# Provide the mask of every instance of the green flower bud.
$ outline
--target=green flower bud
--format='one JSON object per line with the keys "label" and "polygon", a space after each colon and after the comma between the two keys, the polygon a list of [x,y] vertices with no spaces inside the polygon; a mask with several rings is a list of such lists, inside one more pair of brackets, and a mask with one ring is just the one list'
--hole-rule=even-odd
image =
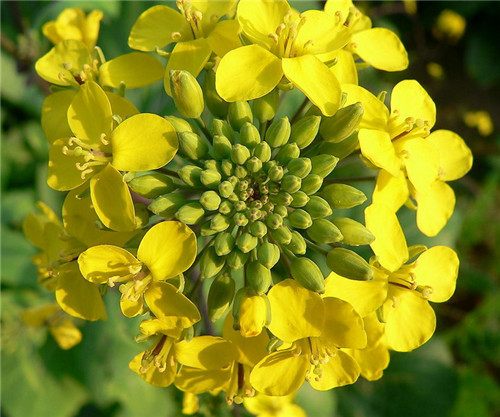
{"label": "green flower bud", "polygon": [[235,172],[235,176],[239,179],[243,179],[247,177],[248,173],[248,172],[243,166],[239,165],[237,167],[236,165],[234,172]]}
{"label": "green flower bud", "polygon": [[371,267],[363,258],[353,251],[343,248],[335,248],[329,252],[327,256],[327,265],[332,271],[345,278],[364,281],[373,279],[374,275],[373,269]]}
{"label": "green flower bud", "polygon": [[294,230],[292,230],[292,239],[289,245],[287,245],[287,248],[295,254],[300,255],[304,255],[306,252],[307,246],[305,241],[302,235],[298,232]]}
{"label": "green flower bud", "polygon": [[271,214],[267,216],[266,221],[268,227],[274,230],[280,228],[283,224],[283,219],[280,215],[273,213],[271,213]]}
{"label": "green flower bud", "polygon": [[288,162],[300,156],[300,150],[296,143],[288,143],[281,148],[275,158],[278,162],[284,165],[288,164]]}
{"label": "green flower bud", "polygon": [[234,238],[229,232],[218,233],[218,234],[215,240],[214,247],[215,251],[218,256],[222,256],[226,255],[230,253],[234,247]]}
{"label": "green flower bud", "polygon": [[327,201],[322,198],[318,196],[311,196],[310,201],[306,204],[305,209],[311,216],[313,218],[319,218],[328,216],[332,214],[332,210],[330,206]]}
{"label": "green flower bud", "polygon": [[249,149],[245,146],[240,144],[235,144],[237,145],[233,145],[231,152],[231,157],[232,161],[236,164],[243,165],[250,157],[250,153]]}
{"label": "green flower bud", "polygon": [[224,118],[227,115],[229,103],[223,100],[218,94],[215,87],[215,72],[211,69],[207,69],[205,72],[205,76],[204,80],[203,91],[206,104],[212,114],[216,117]]}
{"label": "green flower bud", "polygon": [[351,154],[359,145],[358,136],[357,132],[355,132],[349,136],[349,137],[338,143],[332,143],[326,142],[322,143],[319,148],[319,152],[325,154],[329,154],[334,156],[340,159],[343,159]]}
{"label": "green flower bud", "polygon": [[207,308],[209,317],[212,322],[215,322],[223,316],[233,301],[235,290],[235,282],[229,275],[223,274],[214,279],[211,285],[207,299]]}
{"label": "green flower bud", "polygon": [[253,155],[246,163],[246,167],[250,173],[255,173],[261,170],[262,168],[262,161],[256,157],[254,156]]}
{"label": "green flower bud", "polygon": [[271,149],[268,143],[266,142],[261,142],[255,147],[253,151],[253,155],[260,159],[263,163],[267,162],[270,160],[271,156]]}
{"label": "green flower bud", "polygon": [[289,220],[292,227],[300,229],[305,229],[309,228],[312,224],[312,220],[310,214],[305,211],[301,209],[296,209],[290,213],[288,217]]}
{"label": "green flower bud", "polygon": [[318,175],[314,174],[311,174],[302,180],[302,185],[300,189],[302,191],[309,195],[312,195],[316,193],[321,187],[323,183],[323,178]]}
{"label": "green flower bud", "polygon": [[228,214],[232,212],[233,208],[233,203],[227,200],[223,200],[225,201],[222,201],[219,207],[219,212],[222,214]]}
{"label": "green flower bud", "polygon": [[281,205],[276,205],[274,208],[274,213],[281,216],[283,218],[287,217],[288,215],[288,213],[287,206]]}
{"label": "green flower bud", "polygon": [[311,173],[318,175],[323,178],[329,175],[333,170],[337,164],[339,160],[337,157],[331,155],[323,154],[321,155],[317,155],[311,158],[312,168]]}
{"label": "green flower bud", "polygon": [[272,283],[271,275],[271,271],[256,260],[247,264],[246,269],[246,283],[251,287],[259,294],[263,294],[268,291],[269,288]]}
{"label": "green flower bud", "polygon": [[276,113],[279,103],[279,92],[277,89],[273,89],[270,93],[253,101],[253,108],[255,116],[261,123],[271,120],[275,117]]}
{"label": "green flower bud", "polygon": [[[267,226],[261,221],[256,221],[250,225],[250,231],[255,237],[260,238],[264,237],[267,233]],[[254,209],[257,210],[259,209]]]}
{"label": "green flower bud", "polygon": [[336,225],[329,221],[325,219],[315,219],[312,224],[307,230],[308,236],[315,242],[322,244],[326,244],[331,243],[338,242],[342,240],[343,236],[341,232]]}
{"label": "green flower bud", "polygon": [[285,117],[280,119],[274,120],[267,130],[265,136],[265,140],[270,146],[274,148],[283,146],[287,143],[290,137],[291,132],[291,128],[290,123],[287,117]]}
{"label": "green flower bud", "polygon": [[200,231],[201,236],[211,236],[217,234],[218,232],[210,228],[210,221],[209,221],[207,222],[206,222],[201,226]]}
{"label": "green flower bud", "polygon": [[271,231],[271,236],[274,240],[280,244],[284,245],[288,245],[291,241],[292,237],[292,235],[290,230],[285,224],[277,229]]}
{"label": "green flower bud", "polygon": [[308,158],[296,158],[287,163],[287,168],[289,173],[298,177],[302,179],[306,177],[311,171],[312,167],[312,161]]}
{"label": "green flower bud", "polygon": [[375,240],[375,236],[362,224],[356,221],[349,218],[340,217],[332,219],[332,223],[336,225],[342,234],[343,238],[342,243],[353,246],[366,245],[370,244]]}
{"label": "green flower bud", "polygon": [[248,218],[242,213],[237,213],[233,216],[233,220],[236,226],[243,227],[247,225],[248,223]]}
{"label": "green flower bud", "polygon": [[[210,228],[215,231],[220,232],[226,230],[229,226],[231,222],[229,218],[226,216],[220,213],[218,213],[211,219],[210,224]],[[224,202],[220,204],[222,205]]]}
{"label": "green flower bud", "polygon": [[260,188],[261,194],[269,194],[267,193],[275,194],[279,192],[280,190],[280,186],[278,183],[270,182],[266,183],[268,184],[261,184],[259,188]]}
{"label": "green flower bud", "polygon": [[175,213],[175,217],[180,221],[188,225],[193,225],[199,223],[203,218],[205,214],[203,207],[199,203],[195,202],[191,202],[186,204],[179,208],[179,210]]}
{"label": "green flower bud", "polygon": [[264,211],[268,213],[272,213],[274,209],[274,204],[271,202],[267,202],[263,207]]}
{"label": "green flower bud", "polygon": [[238,212],[245,210],[247,207],[246,203],[243,201],[237,201],[234,205],[234,209]]}
{"label": "green flower bud", "polygon": [[300,149],[304,149],[312,143],[316,136],[320,127],[321,117],[312,115],[314,116],[308,116],[301,119],[294,124],[291,129],[291,141],[296,143]]}
{"label": "green flower bud", "polygon": [[221,163],[221,173],[226,177],[232,176],[234,173],[234,167],[233,163],[229,160],[228,159],[224,159]]}
{"label": "green flower bud", "polygon": [[293,194],[292,195],[292,201],[291,206],[296,208],[299,207],[303,207],[309,202],[310,198],[309,196],[302,191],[298,191]]}
{"label": "green flower bud", "polygon": [[156,198],[161,195],[171,192],[176,188],[171,178],[165,174],[157,173],[148,174],[133,178],[128,184],[129,188],[134,192],[146,198]]}
{"label": "green flower bud", "polygon": [[239,198],[237,194],[233,192],[228,198],[229,201],[233,203],[239,201]]}
{"label": "green flower bud", "polygon": [[204,158],[208,155],[209,149],[209,145],[205,139],[201,138],[198,134],[190,132],[183,132],[178,134],[180,148],[183,154],[192,160],[196,160]]}
{"label": "green flower bud", "polygon": [[226,180],[229,181],[233,186],[233,188],[236,188],[240,181],[235,175],[234,175],[230,177]]}
{"label": "green flower bud", "polygon": [[211,159],[209,160],[205,160],[203,164],[205,168],[206,169],[210,169],[216,171],[220,173],[221,172],[220,167],[220,162],[216,160]]}
{"label": "green flower bud", "polygon": [[210,169],[209,169],[201,171],[200,180],[202,184],[206,186],[208,188],[217,188],[220,183],[221,179],[221,174],[217,171]]}
{"label": "green flower bud", "polygon": [[235,134],[234,132],[230,126],[226,121],[218,119],[214,119],[212,123],[211,132],[214,136],[224,136],[229,139],[230,142],[233,143],[235,142]]}
{"label": "green flower bud", "polygon": [[189,186],[194,187],[201,185],[200,177],[203,170],[199,167],[192,165],[184,165],[178,172],[180,179]]}
{"label": "green flower bud", "polygon": [[360,123],[364,113],[364,110],[362,104],[358,102],[338,110],[334,116],[323,118],[320,129],[320,133],[327,142],[337,143],[342,141],[352,134],[356,130]]}
{"label": "green flower bud", "polygon": [[269,242],[265,242],[259,246],[257,253],[257,258],[260,263],[267,268],[271,269],[279,261],[280,257],[280,252],[279,247],[275,244]]}
{"label": "green flower bud", "polygon": [[207,191],[202,194],[200,198],[200,202],[205,209],[209,211],[214,211],[218,209],[220,205],[221,201],[221,199],[219,195],[214,191]]}
{"label": "green flower bud", "polygon": [[205,279],[213,277],[221,271],[224,266],[225,262],[225,257],[218,256],[215,251],[213,246],[205,250],[200,259],[200,278]]}
{"label": "green flower bud", "polygon": [[247,232],[245,232],[237,238],[236,243],[237,247],[244,253],[248,253],[256,247],[258,243],[258,239],[254,236]]}
{"label": "green flower bud", "polygon": [[239,250],[236,247],[227,257],[227,263],[231,269],[236,270],[242,267],[247,261],[249,257],[249,253],[244,253]]}
{"label": "green flower bud", "polygon": [[247,122],[252,123],[253,121],[253,117],[251,109],[249,104],[245,101],[237,101],[229,104],[228,117],[229,122],[232,128],[237,131],[240,131],[241,127]]}
{"label": "green flower bud", "polygon": [[302,257],[297,257],[292,260],[290,267],[293,278],[305,288],[312,291],[320,293],[325,293],[325,288],[324,277],[319,268],[312,260]]}
{"label": "green flower bud", "polygon": [[322,190],[321,194],[333,209],[345,209],[354,207],[359,205],[366,201],[366,197],[363,192],[351,186],[344,184],[330,184]]}
{"label": "green flower bud", "polygon": [[192,76],[188,71],[182,70],[171,70],[169,73],[171,92],[172,98],[174,99],[175,105],[181,115],[187,118],[199,118],[204,109],[204,103],[202,90],[195,77]]}
{"label": "green flower bud", "polygon": [[186,198],[181,194],[175,193],[171,193],[159,197],[152,201],[148,208],[152,212],[162,217],[168,218],[173,217],[175,213],[180,207],[186,203]]}
{"label": "green flower bud", "polygon": [[135,215],[135,219],[136,227],[139,228],[145,227],[149,222],[149,216],[150,214],[147,209],[145,205],[137,203],[134,203]]}
{"label": "green flower bud", "polygon": [[[251,222],[254,222],[262,217],[262,212],[260,209],[253,207],[255,208],[252,208],[248,211],[247,216]],[[253,234],[255,235],[254,232]]]}
{"label": "green flower bud", "polygon": [[292,197],[288,192],[284,191],[280,191],[279,193],[271,196],[271,201],[276,204],[281,205],[288,206],[293,201]]}
{"label": "green flower bud", "polygon": [[228,138],[224,136],[216,135],[213,139],[213,151],[215,158],[219,159],[219,160],[223,159],[230,158],[231,153],[232,145]]}
{"label": "green flower bud", "polygon": [[253,124],[249,123],[245,123],[242,127],[240,131],[240,143],[245,146],[251,149],[261,142],[260,134],[257,128]]}
{"label": "green flower bud", "polygon": [[188,132],[194,132],[194,130],[190,123],[184,119],[178,117],[172,116],[164,116],[165,119],[170,122],[176,131],[177,133]]}
{"label": "green flower bud", "polygon": [[301,188],[302,184],[302,180],[298,177],[294,175],[290,174],[288,174],[283,177],[281,184],[281,188],[286,191],[292,194],[299,190]]}
{"label": "green flower bud", "polygon": [[279,181],[283,178],[284,172],[283,167],[276,165],[272,167],[271,167],[268,172],[268,175],[272,182],[273,181]]}

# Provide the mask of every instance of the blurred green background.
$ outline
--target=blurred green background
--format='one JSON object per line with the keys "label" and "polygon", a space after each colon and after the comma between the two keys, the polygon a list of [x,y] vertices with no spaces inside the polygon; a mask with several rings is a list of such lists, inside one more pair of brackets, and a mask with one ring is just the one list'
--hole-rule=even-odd
{"label": "blurred green background", "polygon": [[[500,206],[500,48],[498,44],[498,23],[500,19],[500,2],[452,2],[448,1],[418,2],[414,11],[412,3],[371,1],[355,3],[371,16],[375,26],[387,27],[399,34],[410,55],[410,66],[405,72],[385,73],[371,69],[361,71],[360,83],[375,92],[390,88],[405,77],[419,80],[436,102],[438,110],[437,128],[453,129],[464,138],[474,153],[474,166],[468,176],[451,184],[457,195],[456,210],[450,222],[436,239],[425,238],[414,226],[414,214],[403,210],[400,215],[409,243],[446,244],[458,250],[461,263],[457,292],[449,302],[434,306],[438,316],[438,330],[429,343],[411,353],[393,354],[389,367],[380,381],[368,382],[360,379],[355,385],[321,393],[306,388],[300,391],[296,400],[312,417],[343,416],[493,417],[500,415]],[[63,196],[45,185],[48,148],[39,122],[41,105],[49,86],[34,73],[34,62],[52,47],[41,34],[42,23],[55,19],[64,7],[80,7],[87,11],[98,8],[104,11],[99,43],[108,59],[129,51],[127,40],[129,30],[140,13],[158,2],[114,1],[65,2],[1,1],[1,114],[2,150],[1,154],[2,348],[2,417],[179,416],[181,394],[173,389],[160,389],[147,385],[128,369],[128,361],[142,348],[133,341],[138,322],[121,316],[115,294],[108,297],[109,321],[96,323],[80,323],[84,342],[68,351],[61,351],[45,329],[27,328],[19,317],[24,308],[52,301],[51,295],[37,286],[36,271],[29,258],[37,251],[23,236],[21,229],[23,218],[35,208],[35,202],[41,199],[59,213]],[[126,94],[141,110],[167,114],[173,109],[160,84]],[[443,36],[436,28],[439,14],[446,9],[453,10],[466,19],[464,36]],[[203,403],[199,415],[230,415],[208,400]],[[323,7],[317,0],[292,3],[299,10]],[[237,410],[234,415],[245,415],[244,410]]]}

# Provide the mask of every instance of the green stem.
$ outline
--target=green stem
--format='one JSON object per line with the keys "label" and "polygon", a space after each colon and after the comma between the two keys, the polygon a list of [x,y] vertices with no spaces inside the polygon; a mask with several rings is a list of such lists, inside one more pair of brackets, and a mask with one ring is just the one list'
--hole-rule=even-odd
{"label": "green stem", "polygon": [[297,121],[297,120],[301,115],[303,111],[309,103],[310,103],[308,98],[306,96],[305,98],[298,109],[294,115],[291,120],[291,124],[292,124]]}
{"label": "green stem", "polygon": [[204,122],[201,118],[202,117],[197,117],[199,118],[195,118],[194,120],[200,129],[204,134],[207,139],[212,143],[213,143],[213,139],[212,135],[208,129],[207,128]]}
{"label": "green stem", "polygon": [[313,249],[317,251],[326,256],[328,253],[328,251],[324,249],[320,246],[307,239],[304,239],[307,245],[308,246]]}

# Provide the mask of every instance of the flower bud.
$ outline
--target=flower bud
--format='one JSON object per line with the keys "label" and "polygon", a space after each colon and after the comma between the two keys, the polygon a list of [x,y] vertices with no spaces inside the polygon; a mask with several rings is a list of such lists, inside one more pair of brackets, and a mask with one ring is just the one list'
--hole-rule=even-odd
{"label": "flower bud", "polygon": [[299,157],[300,155],[300,150],[296,143],[288,143],[281,148],[275,158],[276,161],[283,165],[287,165],[289,161]]}
{"label": "flower bud", "polygon": [[256,157],[254,156],[253,155],[246,163],[246,167],[250,173],[255,173],[261,170],[262,168],[262,161]]}
{"label": "flower bud", "polygon": [[214,170],[220,173],[221,171],[220,166],[220,162],[216,160],[212,159],[208,160],[205,160],[203,164],[205,168],[205,169],[209,169]]}
{"label": "flower bud", "polygon": [[225,159],[221,161],[221,174],[222,172],[223,176],[228,177],[232,176],[234,173],[234,167],[233,163],[229,160],[227,159]]}
{"label": "flower bud", "polygon": [[165,119],[170,122],[176,131],[177,133],[188,132],[194,132],[194,130],[190,123],[184,119],[178,117],[172,116],[164,116]]}
{"label": "flower bud", "polygon": [[260,159],[263,163],[267,162],[270,160],[271,156],[271,149],[268,143],[266,142],[261,142],[255,147],[253,151],[253,155]]}
{"label": "flower bud", "polygon": [[248,223],[248,218],[242,213],[236,213],[233,217],[234,224],[237,226],[242,227],[246,226]]}
{"label": "flower bud", "polygon": [[170,193],[159,197],[154,200],[149,204],[148,209],[152,212],[162,217],[168,218],[173,217],[175,213],[180,207],[186,203],[186,198],[182,194],[174,193]]}
{"label": "flower bud", "polygon": [[283,225],[283,220],[281,216],[277,214],[273,213],[271,213],[271,214],[267,216],[266,221],[268,227],[274,230],[278,229],[279,228]]}
{"label": "flower bud", "polygon": [[205,279],[213,277],[219,273],[222,269],[225,263],[225,257],[218,256],[215,251],[214,247],[210,247],[205,250],[200,259],[200,278]]}
{"label": "flower bud", "polygon": [[262,123],[271,120],[275,117],[276,113],[279,103],[279,92],[277,89],[273,89],[270,93],[253,101],[253,108],[255,116],[260,123]]}
{"label": "flower bud", "polygon": [[292,194],[299,190],[301,188],[302,184],[302,180],[298,177],[294,175],[290,174],[286,174],[283,178],[281,182],[281,186],[282,190],[287,191],[287,192]]}
{"label": "flower bud", "polygon": [[226,255],[230,253],[234,247],[234,238],[231,234],[227,232],[223,232],[218,234],[215,240],[214,247],[215,251],[218,256],[222,256]]}
{"label": "flower bud", "polygon": [[238,164],[235,168],[234,173],[235,171],[235,176],[239,179],[243,179],[247,177],[248,173],[248,172],[243,166],[239,165]]}
{"label": "flower bud", "polygon": [[188,225],[193,225],[198,223],[201,221],[205,214],[203,207],[199,203],[195,202],[191,202],[184,205],[175,213],[175,217],[180,221]]}
{"label": "flower bud", "polygon": [[220,183],[221,179],[221,174],[217,171],[210,169],[206,169],[208,170],[203,170],[200,175],[200,180],[202,184],[211,189],[217,188]]}
{"label": "flower bud", "polygon": [[250,152],[248,148],[243,145],[239,144],[235,144],[237,145],[233,145],[231,152],[231,160],[236,164],[243,165],[250,157]]}
{"label": "flower bud", "polygon": [[301,209],[296,209],[289,214],[288,218],[292,227],[300,229],[305,229],[309,228],[312,224],[312,220],[310,214],[305,211]]}
{"label": "flower bud", "polygon": [[267,268],[271,269],[279,261],[280,255],[280,251],[278,246],[269,242],[265,242],[259,246],[257,254],[257,258],[260,263]]}
{"label": "flower bud", "polygon": [[337,157],[331,155],[325,154],[320,155],[312,156],[311,161],[312,165],[311,174],[315,174],[320,176],[320,177],[324,178],[330,174],[337,164],[339,160]]}
{"label": "flower bud", "polygon": [[182,70],[171,70],[169,73],[171,92],[172,98],[174,99],[175,105],[181,115],[187,118],[198,118],[204,110],[204,103],[202,90],[195,77],[192,76],[188,71]]}
{"label": "flower bud", "polygon": [[135,219],[135,223],[137,228],[139,228],[146,227],[149,222],[149,218],[150,214],[144,204],[134,203]]}
{"label": "flower bud", "polygon": [[183,154],[192,160],[197,160],[202,159],[208,156],[209,149],[209,145],[205,139],[201,138],[198,134],[191,132],[183,132],[178,134],[180,148]]}
{"label": "flower bud", "polygon": [[335,156],[341,160],[348,156],[357,148],[359,144],[358,137],[358,133],[354,131],[349,137],[338,143],[325,142],[321,144],[319,148],[319,152],[323,154],[329,154]]}
{"label": "flower bud", "polygon": [[233,301],[235,290],[235,282],[229,275],[223,274],[214,279],[215,280],[211,284],[207,300],[207,308],[209,317],[212,322],[214,322],[221,318],[227,310]]}
{"label": "flower bud", "polygon": [[205,209],[209,211],[214,211],[218,209],[220,205],[221,201],[221,199],[219,195],[214,191],[207,191],[202,194],[200,198],[200,202]]}
{"label": "flower bud", "polygon": [[258,239],[254,236],[247,232],[245,232],[237,238],[236,243],[237,247],[244,253],[248,253],[256,247],[258,243]]}
{"label": "flower bud", "polygon": [[227,263],[230,267],[231,269],[236,270],[242,267],[247,261],[249,257],[249,253],[244,253],[239,250],[235,248],[231,252],[227,257]]}
{"label": "flower bud", "polygon": [[153,173],[136,177],[129,181],[128,184],[129,188],[134,192],[145,198],[156,198],[161,195],[171,192],[176,188],[171,178],[165,174],[159,173]]}
{"label": "flower bud", "polygon": [[223,118],[227,115],[229,103],[228,103],[221,98],[217,92],[215,86],[215,72],[211,69],[205,70],[205,75],[203,89],[204,96],[207,106],[212,114],[216,117]]}
{"label": "flower bud", "polygon": [[212,123],[211,132],[214,136],[225,136],[232,143],[236,142],[235,141],[235,134],[231,127],[230,126],[226,121],[218,119],[214,119]]}
{"label": "flower bud", "polygon": [[[218,213],[211,219],[210,224],[210,228],[216,232],[220,232],[225,230],[229,227],[230,223],[231,223],[229,218],[223,214],[219,213]],[[222,205],[224,202],[220,204]],[[219,210],[220,212],[220,208],[219,206]]]}
{"label": "flower bud", "polygon": [[335,248],[329,252],[327,256],[327,266],[334,272],[341,276],[349,279],[365,281],[368,280],[372,280],[374,275],[373,270],[369,264],[360,256],[356,253],[350,250],[343,248]]}
{"label": "flower bud", "polygon": [[253,117],[251,109],[249,104],[245,101],[237,101],[229,104],[228,119],[230,124],[233,129],[239,132],[242,127],[245,123],[253,123]]}
{"label": "flower bud", "polygon": [[375,240],[375,236],[362,224],[356,221],[349,218],[340,217],[332,219],[332,223],[336,225],[342,234],[343,238],[342,243],[353,246],[366,245],[370,244]]}
{"label": "flower bud", "polygon": [[210,221],[208,221],[203,224],[200,229],[200,235],[203,236],[211,236],[217,234],[218,232],[210,228]]}
{"label": "flower bud", "polygon": [[312,115],[314,116],[308,116],[301,119],[294,124],[291,129],[291,136],[290,141],[296,143],[300,149],[304,149],[312,143],[316,136],[320,127],[321,117]]}
{"label": "flower bud", "polygon": [[259,294],[263,294],[268,291],[269,288],[272,283],[271,275],[271,271],[256,260],[247,264],[246,269],[246,283],[251,287]]}
{"label": "flower bud", "polygon": [[291,241],[292,237],[292,235],[290,230],[285,224],[277,229],[271,231],[271,236],[274,240],[280,244],[284,245],[288,245]]}
{"label": "flower bud", "polygon": [[279,193],[271,196],[271,201],[276,204],[286,206],[290,205],[293,199],[291,195],[288,192],[284,191],[280,191]]}
{"label": "flower bud", "polygon": [[199,167],[192,165],[184,165],[178,172],[180,179],[189,186],[194,187],[201,185],[200,177],[203,170]]}
{"label": "flower bud", "polygon": [[325,293],[325,287],[324,278],[319,268],[312,260],[302,257],[297,257],[292,260],[290,267],[293,278],[305,288],[312,291],[320,293]]}
{"label": "flower bud", "polygon": [[310,172],[311,174],[312,164],[311,159],[307,158],[295,158],[287,163],[287,168],[289,173],[298,177],[302,179],[306,177]]}
{"label": "flower bud", "polygon": [[268,172],[268,175],[271,180],[272,181],[277,182],[275,181],[279,181],[283,178],[284,172],[283,167],[276,165],[272,167],[271,167]]}
{"label": "flower bud", "polygon": [[299,207],[303,207],[309,202],[310,198],[309,196],[302,191],[298,191],[293,194],[292,195],[292,202],[290,206],[295,208]]}
{"label": "flower bud", "polygon": [[322,190],[321,194],[333,209],[345,209],[354,207],[359,205],[366,201],[366,197],[363,192],[351,186],[344,184],[330,184]]}
{"label": "flower bud", "polygon": [[358,102],[338,110],[334,116],[323,118],[320,129],[320,133],[327,142],[339,143],[348,137],[356,130],[360,123],[364,113],[363,105],[359,102]]}
{"label": "flower bud", "polygon": [[288,215],[288,213],[287,206],[281,205],[276,205],[274,208],[274,213],[281,216],[283,218],[287,217]]}
{"label": "flower bud", "polygon": [[[267,226],[261,221],[256,221],[250,225],[250,231],[255,237],[260,238],[264,237],[267,233]],[[256,209],[253,210],[257,210],[260,214],[260,210]]]}
{"label": "flower bud", "polygon": [[231,153],[232,145],[228,138],[224,136],[219,135],[215,135],[213,139],[213,153],[215,157],[220,160],[230,158]]}
{"label": "flower bud", "polygon": [[327,201],[322,198],[318,196],[312,196],[309,201],[305,206],[305,210],[310,214],[312,218],[319,218],[328,216],[332,214],[332,210],[330,206]]}
{"label": "flower bud", "polygon": [[302,185],[300,189],[302,191],[309,195],[312,195],[316,193],[321,187],[323,183],[323,178],[318,175],[314,174],[310,174],[302,180]]}
{"label": "flower bud", "polygon": [[273,122],[266,131],[265,140],[270,146],[274,148],[283,146],[287,143],[290,137],[291,131],[291,127],[288,119],[289,118],[285,117],[280,119],[274,120]]}
{"label": "flower bud", "polygon": [[240,143],[245,146],[251,149],[261,142],[260,134],[256,126],[252,124],[247,122],[242,127],[240,131]]}
{"label": "flower bud", "polygon": [[233,193],[234,189],[232,184],[228,181],[224,181],[219,184],[218,188],[220,196],[224,198],[227,198]]}
{"label": "flower bud", "polygon": [[308,228],[307,231],[308,236],[315,242],[322,244],[326,244],[331,243],[338,242],[342,240],[343,236],[341,232],[336,225],[329,221],[325,219],[319,219],[313,220],[311,227]]}
{"label": "flower bud", "polygon": [[298,231],[294,230],[292,230],[292,237],[291,241],[288,246],[287,244],[287,249],[288,249],[297,255],[304,255],[306,252],[307,246],[305,241],[303,237]]}
{"label": "flower bud", "polygon": [[233,315],[234,319],[233,328],[240,331],[241,335],[244,337],[254,337],[260,334],[264,326],[270,322],[270,306],[266,296],[264,295],[258,295],[250,286],[242,288],[236,293],[233,306]]}

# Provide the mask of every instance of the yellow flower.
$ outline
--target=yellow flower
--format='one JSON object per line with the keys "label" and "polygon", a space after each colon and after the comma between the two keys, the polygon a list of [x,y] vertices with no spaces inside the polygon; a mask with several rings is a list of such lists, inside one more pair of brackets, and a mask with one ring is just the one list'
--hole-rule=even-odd
{"label": "yellow flower", "polygon": [[160,168],[170,161],[176,153],[178,146],[177,136],[171,124],[162,117],[152,114],[137,114],[125,120],[115,128],[111,105],[106,93],[93,81],[83,84],[72,100],[68,110],[68,123],[74,136],[69,138],[54,140],[50,150],[49,168],[47,184],[56,190],[63,191],[74,189],[90,180],[91,197],[98,216],[105,226],[118,231],[132,231],[136,226],[134,207],[128,188],[119,171],[143,171]]}
{"label": "yellow flower", "polygon": [[258,417],[306,417],[305,411],[297,405],[292,403],[293,399],[293,395],[283,396],[268,396],[260,394],[250,398],[245,398],[244,405],[247,410]]}
{"label": "yellow flower", "polygon": [[465,31],[466,27],[466,19],[462,16],[454,11],[449,9],[444,9],[440,14],[433,29],[433,33],[436,38],[441,39],[445,38],[450,40],[452,42],[457,42],[463,35]]}
{"label": "yellow flower", "polygon": [[237,18],[244,35],[253,44],[232,50],[221,59],[216,74],[216,90],[223,99],[230,102],[251,100],[265,95],[277,86],[284,75],[292,84],[298,88],[327,116],[332,116],[339,108],[341,96],[340,85],[335,76],[320,59],[318,55],[337,50],[346,45],[351,37],[349,29],[322,11],[310,10],[300,14],[291,8],[287,1],[251,1],[243,0],[238,3]]}
{"label": "yellow flower", "polygon": [[178,320],[174,317],[186,311],[197,311],[195,306],[171,284],[160,282],[173,278],[187,270],[195,260],[197,251],[195,234],[184,224],[174,221],[165,221],[154,226],[145,234],[137,250],[137,258],[126,250],[120,247],[109,245],[100,245],[94,246],[81,253],[78,259],[78,264],[83,275],[88,281],[99,284],[107,284],[112,287],[117,282],[122,283],[119,290],[122,294],[120,304],[123,314],[129,317],[133,317],[143,312],[143,298],[155,316],[163,321]]}
{"label": "yellow flower", "polygon": [[492,134],[494,130],[494,125],[490,113],[486,111],[472,111],[465,113],[464,118],[465,124],[469,127],[476,128],[481,136],[488,136]]}

